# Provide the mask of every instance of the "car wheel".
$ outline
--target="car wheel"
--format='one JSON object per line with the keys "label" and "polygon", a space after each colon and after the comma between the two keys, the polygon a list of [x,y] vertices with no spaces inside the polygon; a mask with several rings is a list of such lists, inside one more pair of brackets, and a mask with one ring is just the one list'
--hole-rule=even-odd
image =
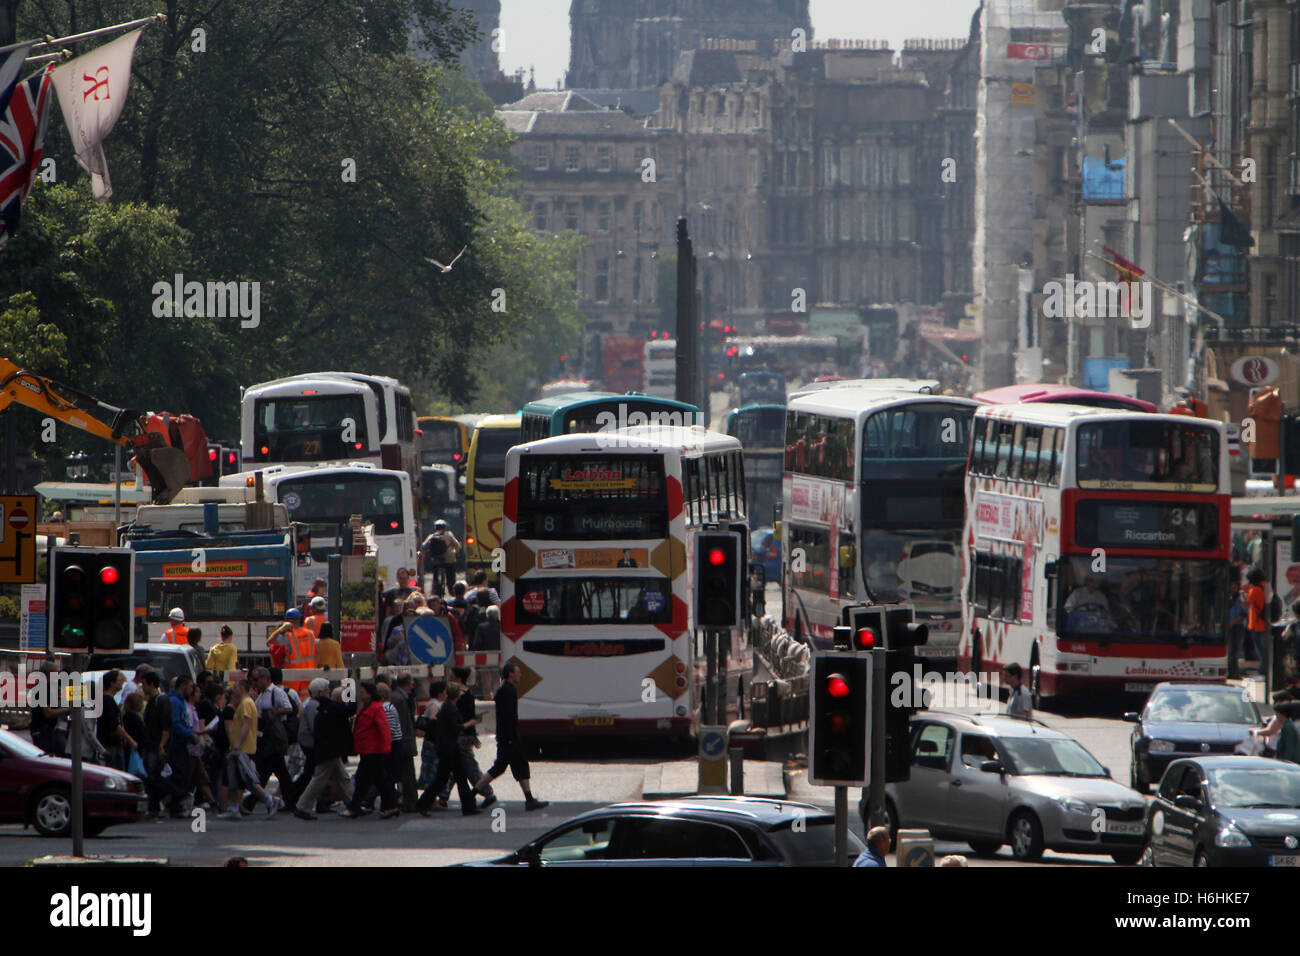
{"label": "car wheel", "polygon": [[1015,858],[1021,861],[1035,861],[1041,858],[1045,848],[1041,825],[1036,816],[1030,811],[1020,811],[1013,816],[1008,827],[1010,844]]}
{"label": "car wheel", "polygon": [[1195,854],[1194,863],[1194,867],[1209,867],[1209,863],[1207,853],[1202,849],[1198,849]]}
{"label": "car wheel", "polygon": [[972,840],[967,842],[976,855],[982,857],[989,857],[994,856],[1003,844],[989,840]]}
{"label": "car wheel", "polygon": [[1152,847],[1148,844],[1143,848],[1136,865],[1140,867],[1155,867],[1155,856]]}
{"label": "car wheel", "polygon": [[69,835],[71,830],[71,799],[67,788],[55,786],[40,789],[32,796],[31,818],[36,830],[44,837],[64,837]]}
{"label": "car wheel", "polygon": [[1126,851],[1117,851],[1110,854],[1115,863],[1125,866],[1133,866],[1139,864],[1145,850],[1130,850]]}

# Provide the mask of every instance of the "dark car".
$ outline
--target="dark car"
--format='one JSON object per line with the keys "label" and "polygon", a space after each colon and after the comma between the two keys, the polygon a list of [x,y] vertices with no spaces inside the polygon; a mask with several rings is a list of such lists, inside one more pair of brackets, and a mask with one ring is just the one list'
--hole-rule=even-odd
{"label": "dark car", "polygon": [[[64,837],[71,834],[71,784],[72,762],[69,758],[47,756],[36,746],[7,730],[0,729],[0,822],[18,822],[33,826],[44,836]],[[109,825],[139,820],[147,809],[143,782],[131,774],[91,764],[83,764],[84,809],[83,816],[85,835],[94,837]]]}
{"label": "dark car", "polygon": [[1123,719],[1136,724],[1131,737],[1130,785],[1141,793],[1147,793],[1152,783],[1159,780],[1170,763],[1179,758],[1212,754],[1230,754],[1263,723],[1258,708],[1241,686],[1223,684],[1162,682],[1156,686],[1141,713],[1127,712]]}
{"label": "dark car", "polygon": [[[617,804],[579,815],[506,856],[468,865],[561,866],[834,866],[834,814],[812,806],[776,800],[741,797],[690,797]],[[850,864],[865,849],[859,839],[850,832],[848,858]]]}
{"label": "dark car", "polygon": [[1300,765],[1261,757],[1222,756],[1180,759],[1170,764],[1148,809],[1145,828],[1147,841],[1141,864],[1156,866],[1251,866],[1300,867]]}

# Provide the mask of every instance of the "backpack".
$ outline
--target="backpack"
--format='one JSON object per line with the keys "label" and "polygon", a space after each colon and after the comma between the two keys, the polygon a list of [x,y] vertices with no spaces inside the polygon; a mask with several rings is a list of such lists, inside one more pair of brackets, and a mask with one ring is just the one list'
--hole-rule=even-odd
{"label": "backpack", "polygon": [[432,561],[441,562],[445,557],[448,550],[448,543],[445,536],[439,533],[435,533],[428,538],[426,552]]}

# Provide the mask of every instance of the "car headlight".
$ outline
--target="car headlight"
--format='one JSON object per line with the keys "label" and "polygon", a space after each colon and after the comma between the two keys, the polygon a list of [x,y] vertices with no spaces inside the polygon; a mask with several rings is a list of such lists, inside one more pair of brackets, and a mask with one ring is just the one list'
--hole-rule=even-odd
{"label": "car headlight", "polygon": [[1149,745],[1149,751],[1153,753],[1169,753],[1175,751],[1175,745],[1172,741],[1162,740],[1152,740]]}
{"label": "car headlight", "polygon": [[1229,825],[1222,828],[1215,837],[1215,845],[1219,847],[1251,847],[1251,841],[1233,825]]}
{"label": "car headlight", "polygon": [[104,784],[105,789],[110,790],[116,790],[121,788],[122,784],[120,780],[114,776],[110,776],[105,779]]}
{"label": "car headlight", "polygon": [[1084,801],[1078,799],[1065,797],[1060,797],[1055,800],[1061,808],[1069,812],[1088,815],[1091,811],[1090,805]]}

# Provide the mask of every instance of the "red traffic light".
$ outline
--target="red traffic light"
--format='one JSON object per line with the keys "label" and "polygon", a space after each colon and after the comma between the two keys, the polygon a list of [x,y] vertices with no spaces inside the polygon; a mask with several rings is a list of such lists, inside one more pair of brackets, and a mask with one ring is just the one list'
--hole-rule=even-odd
{"label": "red traffic light", "polygon": [[210,461],[216,461],[218,456],[217,450],[213,448],[209,448],[208,455]]}
{"label": "red traffic light", "polygon": [[840,674],[836,673],[831,675],[827,678],[826,687],[827,692],[833,699],[844,699],[850,696],[851,690],[848,680]]}
{"label": "red traffic light", "polygon": [[84,578],[84,571],[79,565],[70,565],[64,569],[63,577],[66,582],[75,584],[81,582]]}
{"label": "red traffic light", "polygon": [[710,550],[707,557],[710,564],[714,566],[722,565],[726,559],[726,554],[721,548],[715,548]]}
{"label": "red traffic light", "polygon": [[237,463],[237,455],[234,451],[229,451],[226,455],[226,464],[233,465]]}
{"label": "red traffic light", "polygon": [[118,583],[120,577],[117,568],[110,566],[106,566],[100,569],[99,575],[100,581],[105,585],[114,585]]}
{"label": "red traffic light", "polygon": [[861,650],[869,650],[874,648],[875,644],[875,633],[870,627],[864,627],[857,630],[855,636],[856,647]]}
{"label": "red traffic light", "polygon": [[849,720],[846,716],[837,714],[832,716],[829,721],[829,728],[832,733],[837,734],[845,733],[849,728]]}

